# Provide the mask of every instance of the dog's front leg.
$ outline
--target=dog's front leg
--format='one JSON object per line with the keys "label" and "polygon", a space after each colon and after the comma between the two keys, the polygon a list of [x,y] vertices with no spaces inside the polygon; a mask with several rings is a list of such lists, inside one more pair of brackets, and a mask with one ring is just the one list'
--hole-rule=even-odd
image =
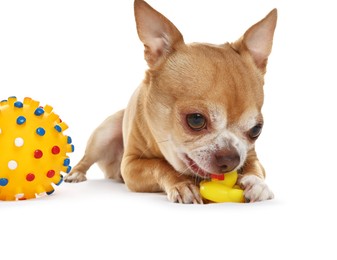
{"label": "dog's front leg", "polygon": [[263,167],[259,161],[256,154],[255,150],[251,150],[248,154],[246,161],[242,169],[242,174],[241,174],[238,182],[244,190],[244,195],[247,202],[263,201],[264,200],[273,199],[274,195],[273,193],[264,181],[265,175],[265,171]]}
{"label": "dog's front leg", "polygon": [[151,159],[140,159],[134,156],[124,156],[121,169],[123,178],[127,186],[131,191],[140,192],[158,192],[165,191],[168,197],[171,202],[202,204],[202,199],[198,187],[191,177],[183,175],[174,170],[172,166],[168,164],[166,160],[157,158]]}

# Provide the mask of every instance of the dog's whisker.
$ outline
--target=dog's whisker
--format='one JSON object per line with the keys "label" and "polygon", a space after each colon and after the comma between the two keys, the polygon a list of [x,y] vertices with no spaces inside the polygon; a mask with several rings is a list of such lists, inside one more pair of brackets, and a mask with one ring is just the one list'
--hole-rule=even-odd
{"label": "dog's whisker", "polygon": [[[145,150],[143,150],[141,155],[140,155],[138,159],[142,159],[143,155],[149,150],[152,148],[148,146]],[[164,143],[169,141],[169,139],[168,139],[166,140],[165,140],[157,142],[157,144]]]}
{"label": "dog's whisker", "polygon": [[185,174],[189,169],[189,167],[187,167],[181,172],[179,172],[179,176],[181,176]]}
{"label": "dog's whisker", "polygon": [[[143,155],[149,150],[152,148],[149,146],[144,150],[143,150],[141,155],[140,155],[138,159],[142,159]],[[168,139],[161,141],[157,142],[157,144],[164,143],[169,141],[169,139]]]}
{"label": "dog's whisker", "polygon": [[197,175],[194,175],[194,179],[193,177],[194,181],[195,186],[196,185],[199,185],[199,179]]}
{"label": "dog's whisker", "polygon": [[156,142],[158,143],[156,144],[164,143],[169,141],[169,139],[161,141]]}
{"label": "dog's whisker", "polygon": [[179,176],[181,176],[185,174],[189,169],[188,165],[187,167],[184,167],[186,168],[182,171],[178,173],[180,173]]}
{"label": "dog's whisker", "polygon": [[143,158],[143,156],[147,151],[151,149],[152,148],[148,146],[145,150],[143,150],[141,154],[140,154],[138,158],[139,160]]}
{"label": "dog's whisker", "polygon": [[[197,174],[193,174],[192,179],[194,180],[194,184],[198,186],[200,182],[201,178],[202,179],[200,176],[196,175],[199,174],[199,169],[197,173]],[[190,167],[186,167],[182,172],[180,172],[179,176],[182,176],[183,175],[188,171]],[[191,166],[197,165],[198,166],[196,162],[194,162]]]}

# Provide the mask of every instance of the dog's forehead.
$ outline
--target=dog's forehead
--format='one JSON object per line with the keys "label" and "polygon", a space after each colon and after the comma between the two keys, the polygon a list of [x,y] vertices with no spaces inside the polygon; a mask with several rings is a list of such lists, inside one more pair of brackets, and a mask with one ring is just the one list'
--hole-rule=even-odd
{"label": "dog's forehead", "polygon": [[245,62],[245,58],[240,55],[232,48],[230,44],[219,45],[201,44],[190,44],[176,51],[168,60],[162,70],[161,77],[165,82],[165,88],[174,88],[174,92],[185,95],[188,94],[192,98],[200,96],[205,96],[209,97],[211,95],[223,97],[225,95],[232,96],[234,91],[237,100],[244,96],[246,99],[255,96],[261,97],[263,82],[263,77],[257,71],[249,62]]}
{"label": "dog's forehead", "polygon": [[216,73],[226,72],[229,73],[232,69],[241,70],[244,63],[242,57],[233,49],[229,43],[221,45],[216,45],[204,43],[195,43],[186,45],[175,52],[172,56],[172,61],[181,69],[185,69],[192,72],[197,72],[212,77]]}
{"label": "dog's forehead", "polygon": [[190,79],[200,80],[199,76],[203,76],[203,80],[212,80],[216,74],[227,72],[232,68],[242,62],[237,53],[231,48],[229,44],[223,45],[216,45],[195,43],[193,44],[185,45],[169,57],[167,64],[164,68],[166,73],[174,72],[181,78],[190,76]]}

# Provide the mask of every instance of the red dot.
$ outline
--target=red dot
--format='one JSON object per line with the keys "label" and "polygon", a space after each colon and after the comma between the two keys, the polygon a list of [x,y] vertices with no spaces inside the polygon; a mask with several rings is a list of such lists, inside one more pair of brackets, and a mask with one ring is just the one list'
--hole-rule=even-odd
{"label": "red dot", "polygon": [[53,170],[49,170],[47,173],[47,177],[50,178],[54,177],[55,173],[55,171]]}
{"label": "red dot", "polygon": [[43,152],[40,150],[38,149],[34,151],[34,157],[37,159],[41,158],[43,156]]}
{"label": "red dot", "polygon": [[55,155],[60,153],[60,148],[57,146],[53,146],[51,151],[53,152],[51,153]]}
{"label": "red dot", "polygon": [[35,179],[35,175],[32,173],[28,173],[26,176],[26,180],[29,181],[33,181]]}

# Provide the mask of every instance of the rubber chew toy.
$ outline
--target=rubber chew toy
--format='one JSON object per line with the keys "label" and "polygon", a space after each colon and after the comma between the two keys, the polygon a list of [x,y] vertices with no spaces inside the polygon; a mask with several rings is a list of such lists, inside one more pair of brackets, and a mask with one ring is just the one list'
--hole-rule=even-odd
{"label": "rubber chew toy", "polygon": [[63,178],[62,171],[67,173],[71,170],[69,157],[66,154],[74,151],[71,138],[62,134],[69,126],[60,120],[58,115],[51,111],[54,109],[48,105],[39,108],[39,102],[26,97],[23,102],[17,101],[16,97],[9,97],[8,100],[0,101],[0,200],[19,200],[35,198],[45,194],[51,195],[54,190],[53,184],[58,185],[62,182]]}
{"label": "rubber chew toy", "polygon": [[211,174],[211,181],[202,181],[200,184],[200,192],[202,197],[212,202],[218,202],[216,203],[225,202],[237,202],[239,203],[244,202],[243,190],[239,188],[236,184],[237,178],[237,171],[232,172],[221,175]]}

